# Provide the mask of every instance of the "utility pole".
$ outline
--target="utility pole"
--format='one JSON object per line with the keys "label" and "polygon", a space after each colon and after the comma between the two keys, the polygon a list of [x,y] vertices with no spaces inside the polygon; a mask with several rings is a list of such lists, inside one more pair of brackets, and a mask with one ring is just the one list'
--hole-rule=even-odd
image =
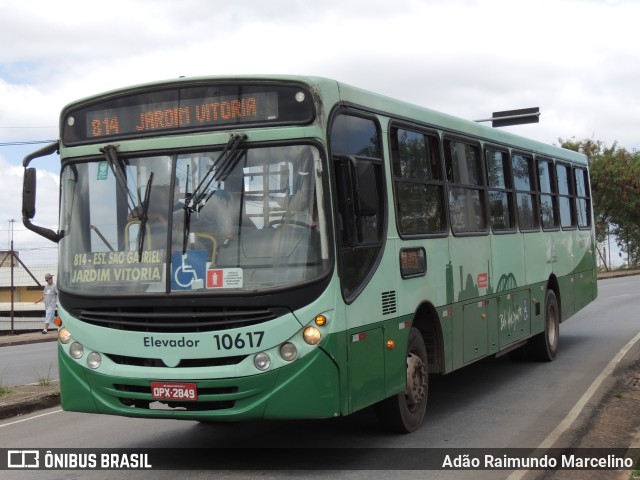
{"label": "utility pole", "polygon": [[11,317],[11,322],[10,331],[11,335],[14,335],[14,271],[14,254],[13,233],[14,219],[9,219],[10,245],[10,267],[11,271],[10,278]]}

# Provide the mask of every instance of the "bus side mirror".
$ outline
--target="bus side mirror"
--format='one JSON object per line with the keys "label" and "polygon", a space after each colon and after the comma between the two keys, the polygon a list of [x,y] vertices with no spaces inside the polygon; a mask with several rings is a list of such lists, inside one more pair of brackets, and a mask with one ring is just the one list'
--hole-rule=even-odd
{"label": "bus side mirror", "polygon": [[36,168],[25,168],[23,181],[22,212],[23,218],[33,219],[36,211],[35,207],[36,201]]}
{"label": "bus side mirror", "polygon": [[33,159],[52,154],[59,149],[59,144],[55,142],[25,157],[23,161],[24,171],[23,184],[22,209],[23,223],[26,228],[56,243],[60,240],[60,235],[56,232],[50,229],[32,224],[31,220],[35,217],[36,209],[36,169],[27,167]]}

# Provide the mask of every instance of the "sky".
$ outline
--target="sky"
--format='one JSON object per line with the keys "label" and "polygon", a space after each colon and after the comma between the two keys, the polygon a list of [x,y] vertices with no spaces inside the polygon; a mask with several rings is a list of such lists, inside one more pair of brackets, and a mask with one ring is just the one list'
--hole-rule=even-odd
{"label": "sky", "polygon": [[[640,43],[637,36],[640,0],[325,0],[313,2],[306,0],[112,0],[105,4],[77,0],[0,0],[0,215],[0,245],[4,245],[10,219],[14,219],[15,238],[37,240],[21,223],[22,158],[43,145],[11,147],[2,144],[57,139],[59,114],[67,103],[93,94],[130,85],[185,76],[229,74],[293,74],[323,76],[471,120],[489,118],[494,111],[533,107],[541,108],[540,123],[505,128],[510,131],[551,144],[570,138],[600,140],[611,146],[614,142],[629,150],[640,149]],[[56,156],[39,163],[37,223],[53,227],[57,224],[57,193],[59,167]]]}

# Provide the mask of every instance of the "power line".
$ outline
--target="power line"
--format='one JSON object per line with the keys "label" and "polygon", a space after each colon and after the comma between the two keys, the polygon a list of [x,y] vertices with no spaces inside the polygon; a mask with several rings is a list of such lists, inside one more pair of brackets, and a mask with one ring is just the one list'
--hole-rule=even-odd
{"label": "power line", "polygon": [[53,143],[57,140],[37,140],[33,141],[27,141],[5,142],[0,142],[0,147],[14,146],[29,145],[36,144]]}

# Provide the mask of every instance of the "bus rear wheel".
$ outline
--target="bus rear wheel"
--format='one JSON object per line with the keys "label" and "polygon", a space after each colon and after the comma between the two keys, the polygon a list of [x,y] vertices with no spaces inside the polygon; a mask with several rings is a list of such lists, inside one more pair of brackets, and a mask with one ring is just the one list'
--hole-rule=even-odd
{"label": "bus rear wheel", "polygon": [[528,346],[529,353],[535,360],[548,362],[554,360],[557,353],[559,341],[559,336],[560,310],[554,290],[549,289],[546,294],[545,303],[545,320],[544,331],[535,336],[530,342]]}
{"label": "bus rear wheel", "polygon": [[389,430],[402,433],[409,433],[419,429],[423,422],[426,408],[428,393],[428,365],[426,347],[422,336],[419,330],[415,328],[411,328],[408,342],[406,363],[407,367],[406,374],[406,386],[405,391],[384,400],[375,406],[376,414],[381,424]]}

